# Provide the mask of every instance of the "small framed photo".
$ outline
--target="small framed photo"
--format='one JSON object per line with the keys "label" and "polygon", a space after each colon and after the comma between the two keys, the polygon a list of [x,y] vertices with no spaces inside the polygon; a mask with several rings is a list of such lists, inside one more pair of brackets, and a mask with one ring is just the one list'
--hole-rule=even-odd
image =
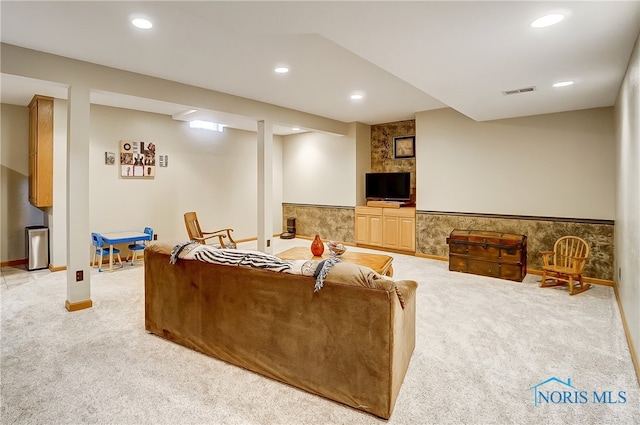
{"label": "small framed photo", "polygon": [[115,153],[113,152],[105,152],[105,164],[108,165],[114,165],[115,163]]}
{"label": "small framed photo", "polygon": [[403,136],[399,137],[394,137],[394,158],[398,159],[407,158],[411,158],[415,157],[415,136]]}

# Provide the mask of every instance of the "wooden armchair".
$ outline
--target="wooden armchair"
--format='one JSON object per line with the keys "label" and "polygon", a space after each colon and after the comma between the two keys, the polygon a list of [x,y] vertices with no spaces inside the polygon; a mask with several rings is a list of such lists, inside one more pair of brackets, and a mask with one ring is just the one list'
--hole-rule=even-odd
{"label": "wooden armchair", "polygon": [[[589,289],[591,285],[583,283],[582,278],[582,273],[586,265],[589,256],[590,250],[588,243],[579,237],[571,236],[560,237],[555,243],[553,251],[549,251],[541,252],[543,259],[543,273],[540,287],[548,287],[568,285],[570,295],[578,294]],[[578,288],[573,288],[577,281]],[[546,279],[550,279],[549,283]]]}
{"label": "wooden armchair", "polygon": [[[195,212],[188,212],[184,214],[184,219],[188,235],[190,240],[196,241],[206,245],[206,241],[211,238],[218,237],[221,248],[235,249],[237,246],[231,235],[234,229],[228,228],[222,229],[211,232],[204,232],[201,230],[197,216]],[[228,239],[227,243],[224,239]]]}

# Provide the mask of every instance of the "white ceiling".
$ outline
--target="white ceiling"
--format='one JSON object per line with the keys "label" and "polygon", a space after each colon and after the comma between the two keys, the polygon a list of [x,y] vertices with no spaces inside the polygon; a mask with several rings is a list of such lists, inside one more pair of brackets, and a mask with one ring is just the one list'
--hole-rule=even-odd
{"label": "white ceiling", "polygon": [[[532,115],[613,105],[635,41],[640,31],[640,1],[580,1],[546,2],[537,1],[415,2],[342,1],[332,2],[288,1],[108,2],[14,2],[0,1],[2,42],[245,97],[346,122],[381,123],[413,118],[416,112],[449,106],[477,121]],[[92,102],[171,115],[183,113],[189,106],[105,93],[92,93]],[[3,75],[1,102],[26,105],[40,82]],[[543,30],[528,26],[535,18],[553,12],[562,12],[567,16],[560,24]],[[135,28],[128,22],[132,15],[142,15],[153,21],[154,28],[145,32]],[[506,96],[501,92],[535,85],[535,92]],[[237,120],[238,127],[256,124],[238,116],[219,116],[220,120]],[[551,88],[554,82],[574,79],[575,85],[563,88]],[[277,65],[288,65],[291,71],[283,76],[272,72]],[[62,87],[37,87],[40,95],[49,90],[67,93]],[[365,94],[363,100],[353,101],[348,97],[355,91]]]}

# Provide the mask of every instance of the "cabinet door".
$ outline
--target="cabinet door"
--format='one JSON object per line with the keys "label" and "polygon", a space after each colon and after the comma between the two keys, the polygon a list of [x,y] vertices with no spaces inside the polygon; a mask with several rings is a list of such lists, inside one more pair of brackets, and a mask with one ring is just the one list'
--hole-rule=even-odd
{"label": "cabinet door", "polygon": [[29,199],[32,204],[37,207],[48,207],[53,206],[53,98],[36,95],[29,105]]}
{"label": "cabinet door", "polygon": [[415,236],[415,219],[411,218],[401,217],[398,224],[398,249],[411,251],[415,251]]}
{"label": "cabinet door", "polygon": [[356,236],[356,243],[361,244],[369,244],[369,220],[367,215],[356,215],[356,226],[355,230]]}
{"label": "cabinet door", "polygon": [[398,228],[399,218],[395,216],[384,216],[383,233],[383,246],[387,248],[395,249],[399,249],[399,237]]}
{"label": "cabinet door", "polygon": [[383,246],[383,227],[382,216],[370,216],[368,221],[369,225],[369,245],[378,246]]}

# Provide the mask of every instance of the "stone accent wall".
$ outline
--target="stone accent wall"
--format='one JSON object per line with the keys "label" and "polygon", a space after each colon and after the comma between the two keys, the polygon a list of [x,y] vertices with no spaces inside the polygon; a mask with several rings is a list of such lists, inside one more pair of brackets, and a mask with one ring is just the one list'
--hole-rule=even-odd
{"label": "stone accent wall", "polygon": [[416,188],[416,163],[415,158],[410,158],[394,159],[394,137],[411,136],[415,136],[415,120],[407,120],[395,122],[375,125],[371,125],[371,172],[411,172],[411,187]]}
{"label": "stone accent wall", "polygon": [[614,225],[613,221],[601,220],[558,219],[551,218],[444,213],[418,211],[416,219],[417,253],[443,257],[448,257],[448,246],[445,241],[453,229],[496,231],[527,235],[527,260],[529,269],[541,270],[542,264],[540,252],[552,250],[555,242],[560,237],[570,235],[581,237],[590,244],[591,253],[585,271],[587,277],[609,280],[614,280]]}
{"label": "stone accent wall", "polygon": [[283,203],[283,232],[286,231],[288,217],[296,217],[296,234],[300,236],[313,237],[318,233],[323,241],[333,240],[344,243],[355,244],[355,207],[346,207],[300,204],[291,204]]}

